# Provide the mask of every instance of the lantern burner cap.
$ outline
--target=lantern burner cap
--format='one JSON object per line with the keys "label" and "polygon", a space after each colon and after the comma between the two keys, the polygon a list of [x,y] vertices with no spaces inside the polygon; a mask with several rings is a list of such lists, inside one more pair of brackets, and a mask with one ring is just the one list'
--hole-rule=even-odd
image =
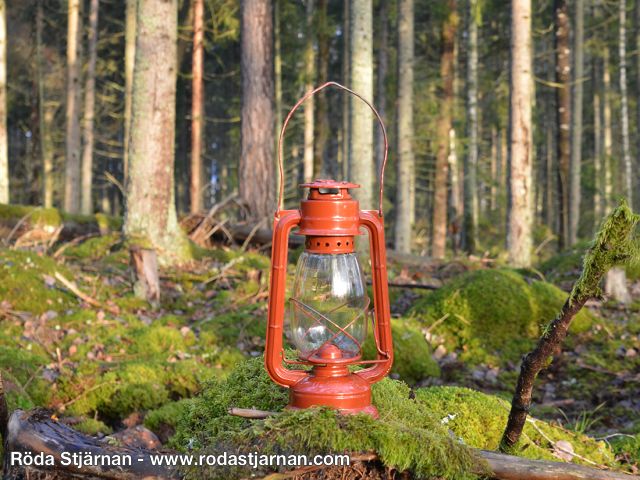
{"label": "lantern burner cap", "polygon": [[331,179],[316,179],[311,182],[305,183],[299,185],[300,188],[321,189],[345,189],[360,188],[361,185],[345,181],[338,181]]}

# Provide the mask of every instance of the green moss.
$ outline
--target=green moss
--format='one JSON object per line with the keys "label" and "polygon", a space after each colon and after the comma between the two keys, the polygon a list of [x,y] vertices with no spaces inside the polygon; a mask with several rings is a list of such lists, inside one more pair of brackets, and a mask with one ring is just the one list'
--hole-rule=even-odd
{"label": "green moss", "polygon": [[48,383],[40,377],[41,367],[51,361],[42,353],[30,349],[4,335],[0,335],[0,370],[4,384],[6,396],[10,409],[20,408],[27,409],[46,404],[50,393]]}
{"label": "green moss", "polygon": [[[226,414],[230,407],[251,408],[274,411],[279,411],[287,404],[287,391],[273,383],[265,373],[262,357],[240,363],[225,381],[209,382],[199,396],[187,402],[171,444],[182,449],[192,446],[204,451],[225,445],[232,449],[252,451],[257,448],[262,453],[312,453],[377,451],[385,465],[402,470],[412,470],[418,478],[436,475],[458,479],[471,478],[471,467],[478,464],[471,451],[450,436],[435,417],[429,414],[427,405],[417,403],[409,398],[409,388],[403,383],[387,379],[375,385],[373,391],[373,400],[380,413],[380,420],[375,420],[365,415],[343,416],[326,409],[286,411],[268,420],[253,422]],[[196,478],[227,478],[237,476],[224,469],[191,472]]]}
{"label": "green moss", "polygon": [[[505,426],[511,405],[505,400],[466,388],[456,387],[430,387],[430,388],[416,390],[416,399],[428,406],[431,412],[439,418],[451,431],[468,445],[478,449],[497,450]],[[540,420],[530,418],[526,425],[520,442],[516,448],[516,454],[530,458],[539,459],[558,460],[553,455],[553,443],[562,440],[567,441],[572,445],[575,453],[599,464],[608,465],[615,465],[613,452],[606,444]],[[574,463],[588,464],[583,460],[574,456]]]}
{"label": "green moss", "polygon": [[[429,326],[439,321],[438,325],[430,332],[442,336],[444,344],[449,349],[462,350],[462,359],[471,364],[486,362],[501,365],[508,361],[518,361],[521,356],[528,351],[539,334],[541,326],[553,319],[564,303],[566,295],[555,286],[538,280],[528,281],[517,272],[505,269],[492,270],[478,270],[464,274],[442,288],[418,300],[408,313],[423,324]],[[578,314],[576,322],[580,329],[588,328],[592,320],[591,314],[585,311]]]}
{"label": "green moss", "polygon": [[28,311],[39,314],[49,310],[60,311],[70,307],[77,300],[71,294],[58,288],[58,284],[54,283],[48,285],[44,278],[53,278],[56,270],[69,279],[73,278],[67,268],[48,257],[39,255],[33,252],[4,249],[0,249],[0,298],[10,303],[15,310]]}
{"label": "green moss", "polygon": [[[426,341],[418,323],[410,319],[392,319],[392,335],[394,347],[394,361],[392,372],[396,374],[407,383],[412,384],[429,377],[440,377],[440,369],[438,364],[431,356],[431,348]],[[375,342],[371,334],[364,346],[364,358],[376,358]]]}
{"label": "green moss", "polygon": [[73,426],[74,429],[83,433],[94,436],[100,434],[105,434],[107,435],[112,433],[112,429],[103,422],[97,419],[93,418],[86,418],[81,421]]}
{"label": "green moss", "polygon": [[0,204],[0,217],[1,219],[18,221],[26,217],[27,224],[32,225],[58,227],[62,222],[62,217],[56,208],[48,208],[20,205],[12,205]]}
{"label": "green moss", "polygon": [[634,435],[619,435],[611,438],[610,442],[614,452],[622,458],[625,462],[636,466],[640,465],[640,434]]}
{"label": "green moss", "polygon": [[65,257],[72,257],[80,259],[100,259],[109,255],[111,250],[121,239],[120,234],[115,233],[107,235],[91,238],[77,245],[67,248],[64,252]]}
{"label": "green moss", "polygon": [[167,403],[157,409],[148,412],[144,419],[144,425],[159,436],[168,430],[174,433],[179,420],[183,414],[189,400],[184,399],[177,401]]}

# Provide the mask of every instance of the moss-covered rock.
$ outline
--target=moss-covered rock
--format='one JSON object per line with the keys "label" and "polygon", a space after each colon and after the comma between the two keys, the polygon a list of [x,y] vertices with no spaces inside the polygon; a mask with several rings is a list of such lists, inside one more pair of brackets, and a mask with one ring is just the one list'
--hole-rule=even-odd
{"label": "moss-covered rock", "polygon": [[[529,350],[543,326],[557,315],[567,296],[556,287],[545,282],[527,279],[515,271],[504,269],[490,270],[480,270],[464,274],[442,288],[419,299],[408,313],[424,325],[432,325],[439,320],[432,332],[441,336],[447,349],[461,350],[463,360],[471,364],[485,362],[500,365],[508,361],[516,361]],[[575,318],[573,329],[586,330],[592,322],[592,315],[587,311],[582,311]]]}
{"label": "moss-covered rock", "polygon": [[[510,405],[506,400],[466,388],[458,387],[430,387],[416,391],[416,400],[427,404],[432,412],[456,435],[471,447],[490,450],[497,449],[505,427],[510,409]],[[555,442],[568,441],[576,454],[602,465],[614,465],[615,461],[613,453],[606,443],[591,438],[530,417],[524,429],[522,438],[517,447],[517,454],[529,458],[538,459],[559,460],[553,455]],[[574,463],[589,463],[578,457],[574,457]]]}
{"label": "moss-covered rock", "polygon": [[[409,470],[417,477],[471,478],[479,463],[470,447],[491,449],[497,446],[508,415],[507,401],[467,389],[452,387],[434,387],[416,390],[413,396],[407,384],[387,378],[373,386],[373,402],[379,410],[380,418],[375,420],[365,415],[343,416],[327,409],[287,410],[263,421],[252,421],[227,414],[230,407],[253,408],[271,411],[281,411],[287,403],[287,392],[269,379],[264,369],[261,357],[240,363],[226,380],[209,382],[198,397],[184,402],[182,413],[172,445],[181,450],[193,449],[202,453],[214,453],[222,450],[285,454],[351,453],[375,451],[385,465],[401,471]],[[611,450],[604,444],[533,418],[518,449],[523,456],[539,459],[553,459],[553,442],[564,440],[570,442],[578,455],[601,464],[615,464]],[[225,469],[190,471],[192,478],[230,478],[244,473]],[[572,460],[578,464],[585,461],[577,456]]]}
{"label": "moss-covered rock", "polygon": [[[403,318],[401,319],[392,319],[392,334],[394,349],[394,364],[391,372],[407,383],[412,384],[429,377],[440,377],[440,371],[439,364],[431,357],[432,349],[426,341],[419,324],[411,319]],[[376,345],[372,335],[370,335],[363,349],[364,358],[376,358]]]}
{"label": "moss-covered rock", "polygon": [[40,314],[48,310],[62,311],[72,305],[77,300],[65,290],[60,290],[52,278],[57,270],[67,278],[73,278],[66,267],[57,263],[49,257],[40,255],[34,252],[5,249],[0,249],[0,301],[8,301],[14,310],[27,311]]}

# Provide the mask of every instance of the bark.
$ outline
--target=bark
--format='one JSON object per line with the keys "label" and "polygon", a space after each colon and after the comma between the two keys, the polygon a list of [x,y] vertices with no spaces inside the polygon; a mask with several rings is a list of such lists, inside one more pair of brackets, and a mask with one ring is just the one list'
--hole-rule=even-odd
{"label": "bark", "polygon": [[81,4],[80,0],[68,0],[67,63],[66,118],[66,138],[65,142],[66,154],[65,189],[64,203],[65,211],[72,213],[79,213],[81,208],[81,166],[80,162],[81,146],[80,123],[81,71],[81,28],[80,24],[81,20],[80,12]]}
{"label": "bark", "polygon": [[[314,110],[315,98],[312,96],[305,101],[303,106],[304,112],[304,137],[303,160],[303,178],[304,182],[309,182],[313,179],[314,165]],[[305,91],[309,91],[313,89],[314,85],[315,69],[315,60],[313,34],[314,0],[306,0],[306,37],[304,59],[305,57],[305,70],[304,74],[305,84]]]}
{"label": "bark", "polygon": [[413,147],[414,127],[413,117],[414,59],[414,0],[400,0],[398,4],[398,107],[397,115],[398,135],[398,148],[395,229],[395,249],[402,253],[410,253],[412,242],[413,213],[415,198],[415,163]]}
{"label": "bark", "polygon": [[609,67],[609,50],[605,47],[603,55],[603,137],[604,159],[603,170],[604,168],[604,199],[603,197],[605,211],[611,207],[612,195],[612,156],[613,152],[612,137],[612,122],[611,99],[610,93],[611,91],[611,81]]}
{"label": "bark", "polygon": [[599,63],[595,57],[592,66],[591,78],[594,92],[593,97],[593,106],[594,128],[593,134],[594,156],[594,228],[597,229],[601,220],[604,211],[603,206],[603,164],[604,156],[603,151],[602,106],[602,88],[600,80]]}
{"label": "bark", "polygon": [[[354,191],[355,197],[359,200],[361,209],[374,208],[374,186],[373,117],[368,105],[353,96],[349,95],[350,133],[348,140],[349,147],[348,156],[348,180],[360,184],[361,188]],[[351,0],[350,24],[351,28],[350,37],[350,77],[352,89],[369,101],[373,102],[373,37],[372,0]]]}
{"label": "bark", "polygon": [[510,263],[519,267],[528,267],[531,263],[532,212],[532,176],[533,170],[532,147],[532,114],[533,92],[531,17],[531,0],[512,2],[511,29],[511,76],[510,99],[509,160],[509,184],[507,242]]}
{"label": "bark", "polygon": [[157,305],[160,300],[160,283],[159,278],[156,252],[152,249],[144,249],[134,245],[130,250],[130,262],[135,273],[134,284],[134,291],[137,296],[146,300],[153,305]]}
{"label": "bark", "polygon": [[624,176],[624,191],[628,204],[633,205],[632,199],[633,180],[632,165],[630,148],[629,127],[628,101],[627,84],[626,51],[626,0],[619,0],[619,79],[620,85],[622,144],[622,150],[623,162],[625,171]]}
{"label": "bark", "polygon": [[[314,161],[314,177],[319,178],[326,177],[335,178],[336,173],[334,164],[328,161],[327,154],[330,131],[329,130],[329,109],[326,91],[321,91],[316,95],[315,111],[316,115],[315,124]],[[327,0],[319,0],[317,10],[317,35],[318,41],[317,84],[321,85],[329,81],[329,60],[330,62],[329,37],[330,33],[327,18]]]}
{"label": "bark", "polygon": [[[283,110],[282,97],[282,66],[281,43],[281,30],[280,26],[281,6],[281,0],[274,0],[274,12],[273,16],[274,20],[274,72],[275,106],[275,132],[279,133],[283,123],[282,108]],[[275,174],[276,184],[276,191],[280,190],[280,176]],[[223,187],[227,184],[226,179],[226,165],[223,165],[223,171],[225,179],[222,183]],[[223,195],[227,192],[221,192]]]}
{"label": "bark", "polygon": [[477,167],[478,161],[478,27],[479,18],[477,18],[477,0],[468,0],[468,25],[467,76],[467,108],[468,146],[464,161],[464,224],[463,228],[464,236],[463,246],[467,253],[474,253],[476,249],[478,217]]}
{"label": "bark", "polygon": [[128,173],[129,146],[131,131],[132,101],[133,79],[133,72],[135,60],[136,34],[136,22],[137,0],[126,0],[125,37],[125,99],[124,122],[124,138],[123,161],[123,175],[126,184]]}
{"label": "bark", "polygon": [[6,77],[7,67],[7,39],[6,16],[6,7],[5,0],[0,0],[0,203],[8,204],[10,200],[9,193],[9,173],[8,150],[7,117],[7,81]]}
{"label": "bark", "polygon": [[456,0],[448,0],[447,15],[442,28],[442,49],[440,65],[440,76],[442,80],[442,86],[440,94],[439,111],[436,128],[436,138],[437,146],[434,183],[432,250],[432,257],[436,259],[444,259],[446,248],[447,218],[447,185],[449,172],[448,161],[453,102],[454,98],[454,53],[458,20]]}
{"label": "bark", "polygon": [[497,207],[498,174],[498,154],[499,150],[498,139],[498,130],[496,126],[492,124],[491,131],[491,166],[490,164],[491,181],[489,191],[490,196],[489,201],[489,210],[494,211]]}
{"label": "bark", "polygon": [[[56,467],[52,468],[33,466],[13,466],[7,461],[8,455],[4,455],[4,480],[17,480],[22,478],[57,480],[74,478],[124,480],[131,480],[143,478],[150,480],[173,479],[181,478],[177,467],[153,466],[149,456],[160,453],[131,447],[116,447],[90,436],[82,434],[54,419],[52,415],[43,410],[26,411],[16,410],[11,414],[7,427],[7,434],[5,439],[5,452],[30,452],[34,455],[41,452],[46,455],[54,455]],[[107,455],[112,458],[116,456],[131,456],[131,466],[84,466],[78,469],[75,465],[62,466],[61,456],[64,451],[69,455]]]}
{"label": "bark", "polygon": [[[342,102],[342,128],[340,132],[341,138],[339,165],[340,172],[344,180],[349,175],[348,168],[349,148],[351,133],[350,110],[350,100],[347,95],[343,95]],[[343,5],[342,68],[342,77],[345,85],[351,85],[351,58],[350,54],[351,42],[351,1],[344,1]]]}
{"label": "bark", "polygon": [[569,232],[569,181],[571,154],[570,150],[571,146],[570,130],[571,112],[570,84],[571,80],[570,45],[570,27],[568,9],[566,0],[555,0],[554,6],[555,18],[556,81],[558,85],[556,89],[557,153],[558,175],[559,223],[559,245],[561,249],[570,245]]}
{"label": "bark", "polygon": [[191,159],[190,192],[190,211],[194,213],[203,210],[203,182],[202,165],[203,143],[204,96],[204,0],[194,0],[193,33],[192,84],[191,125]]}
{"label": "bark", "polygon": [[96,69],[98,29],[99,0],[91,0],[89,19],[89,49],[88,53],[89,57],[86,77],[84,107],[83,132],[82,173],[81,213],[88,215],[93,212],[93,201],[92,196],[93,174],[94,126]]}
{"label": "bark", "polygon": [[133,94],[131,132],[129,147],[129,173],[124,231],[131,244],[137,244],[157,250],[159,264],[168,265],[183,263],[191,257],[186,237],[178,225],[175,207],[174,190],[174,159],[176,75],[177,0],[138,0],[136,47],[133,81]]}
{"label": "bark", "polygon": [[272,26],[271,2],[267,0],[243,0],[241,4],[241,61],[242,83],[241,132],[241,155],[238,174],[240,196],[246,204],[250,215],[256,219],[260,219],[270,216],[274,210],[273,178],[274,174],[274,107],[273,103],[274,89]]}
{"label": "bark", "polygon": [[574,245],[577,241],[580,216],[581,184],[582,130],[583,119],[584,45],[584,0],[574,0],[574,16],[575,20],[574,37],[574,74],[572,106],[571,150],[570,163],[569,186],[569,244]]}
{"label": "bark", "polygon": [[[383,120],[386,121],[386,82],[389,65],[389,19],[388,2],[380,2],[378,14],[379,22],[379,44],[377,60],[376,79],[376,105],[378,112]],[[384,158],[384,137],[381,129],[376,129],[376,136],[375,152],[376,160],[376,172],[380,172]],[[399,57],[408,55],[401,48],[398,52]],[[413,35],[411,41],[411,55],[413,58]],[[413,68],[410,73],[413,75]],[[413,32],[413,22],[411,28]],[[402,81],[401,77],[398,81]]]}

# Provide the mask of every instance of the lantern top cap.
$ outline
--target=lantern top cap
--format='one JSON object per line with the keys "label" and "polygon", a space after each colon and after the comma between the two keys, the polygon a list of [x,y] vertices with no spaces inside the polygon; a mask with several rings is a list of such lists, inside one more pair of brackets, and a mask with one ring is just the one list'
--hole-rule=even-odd
{"label": "lantern top cap", "polygon": [[349,189],[356,188],[360,188],[361,185],[345,181],[338,181],[330,179],[316,179],[311,182],[305,183],[299,185],[300,188],[309,188],[313,189],[326,188]]}

